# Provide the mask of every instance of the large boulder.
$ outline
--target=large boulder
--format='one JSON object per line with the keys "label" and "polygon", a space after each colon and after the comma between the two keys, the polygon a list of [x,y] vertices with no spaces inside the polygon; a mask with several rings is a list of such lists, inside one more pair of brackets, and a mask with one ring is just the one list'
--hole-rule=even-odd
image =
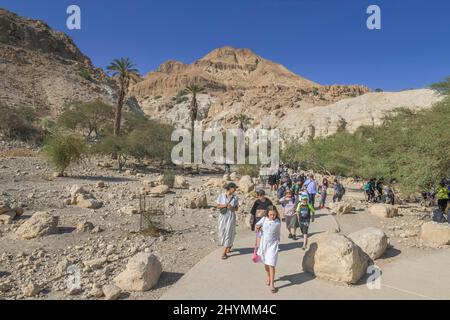
{"label": "large boulder", "polygon": [[384,231],[378,228],[370,227],[350,234],[348,237],[357,245],[373,260],[380,258],[386,250],[388,246],[388,238]]}
{"label": "large boulder", "polygon": [[189,187],[189,185],[185,177],[177,175],[174,179],[174,188],[177,189],[188,189]]}
{"label": "large boulder", "polygon": [[322,279],[350,284],[354,284],[358,282],[361,277],[365,274],[368,264],[368,258],[356,244],[348,238],[342,235],[329,233],[320,236],[313,240],[303,259],[303,269],[308,272],[313,274],[317,277]]}
{"label": "large boulder", "polygon": [[331,203],[329,206],[330,212],[334,215],[338,215],[338,216],[351,213],[354,209],[353,205],[347,202],[337,202],[335,203]]}
{"label": "large boulder", "polygon": [[116,285],[123,290],[134,292],[141,292],[150,290],[157,284],[162,272],[162,268],[161,264],[156,256],[149,253],[144,252],[136,255],[129,260],[125,270],[114,279]]}
{"label": "large boulder", "polygon": [[386,204],[373,204],[369,209],[369,213],[373,215],[377,216],[381,218],[392,218],[396,216],[398,216],[398,208],[394,206]]}
{"label": "large boulder", "polygon": [[206,208],[208,207],[208,203],[206,194],[201,192],[193,192],[186,194],[184,198],[184,202],[186,207],[192,209],[202,208]]}
{"label": "large boulder", "polygon": [[241,178],[238,183],[239,189],[241,191],[245,193],[250,193],[250,192],[255,190],[255,185],[252,179],[249,175],[246,175]]}
{"label": "large boulder", "polygon": [[36,212],[31,218],[26,221],[16,230],[16,234],[25,239],[31,239],[57,233],[58,231],[57,225],[60,217],[51,215],[47,212]]}
{"label": "large boulder", "polygon": [[437,246],[450,245],[450,225],[434,222],[427,222],[422,225],[421,230],[421,239],[427,244],[431,246]]}

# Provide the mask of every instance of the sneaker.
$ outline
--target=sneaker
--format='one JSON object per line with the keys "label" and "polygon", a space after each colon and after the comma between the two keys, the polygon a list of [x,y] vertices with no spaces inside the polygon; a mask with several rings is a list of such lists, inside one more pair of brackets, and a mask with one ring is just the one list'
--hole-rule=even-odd
{"label": "sneaker", "polygon": [[293,238],[292,234],[289,234],[288,239],[293,239]]}
{"label": "sneaker", "polygon": [[293,235],[292,238],[295,242],[297,240],[297,236],[295,235]]}

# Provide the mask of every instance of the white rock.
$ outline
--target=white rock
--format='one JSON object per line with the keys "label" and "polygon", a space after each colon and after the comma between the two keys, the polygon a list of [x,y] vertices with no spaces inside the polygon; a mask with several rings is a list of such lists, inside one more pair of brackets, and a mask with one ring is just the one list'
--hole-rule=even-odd
{"label": "white rock", "polygon": [[386,250],[388,246],[388,238],[384,232],[380,229],[372,227],[370,227],[350,234],[348,237],[357,245],[373,260],[380,258]]}
{"label": "white rock", "polygon": [[396,216],[398,216],[398,208],[394,206],[386,204],[373,204],[369,209],[369,213],[373,215],[377,216],[381,218],[392,218]]}
{"label": "white rock", "polygon": [[303,259],[303,269],[308,272],[313,274],[319,278],[332,281],[354,284],[358,282],[361,277],[365,274],[368,264],[367,257],[357,245],[351,239],[339,234],[324,234],[319,236],[311,242],[310,247]]}
{"label": "white rock", "polygon": [[249,193],[255,190],[255,185],[251,177],[247,175],[241,178],[238,183],[239,189],[241,191],[245,193]]}
{"label": "white rock", "polygon": [[122,294],[122,290],[118,287],[112,284],[107,285],[103,286],[102,290],[105,297],[105,300],[117,300],[120,296]]}
{"label": "white rock", "polygon": [[36,212],[31,218],[26,221],[17,229],[16,234],[25,239],[31,239],[48,235],[54,234],[58,232],[57,225],[60,217],[51,215],[47,212]]}
{"label": "white rock", "polygon": [[162,267],[157,257],[149,253],[143,252],[136,255],[129,260],[125,270],[116,277],[114,281],[117,286],[123,290],[128,291],[148,291],[157,285],[160,276],[162,272]]}
{"label": "white rock", "polygon": [[37,284],[33,283],[29,283],[29,284],[22,288],[22,292],[25,297],[34,297],[38,295],[40,293],[41,289]]}
{"label": "white rock", "polygon": [[438,247],[436,246],[450,245],[450,225],[448,224],[433,222],[427,222],[422,225],[421,230],[421,234],[420,238],[428,245]]}
{"label": "white rock", "polygon": [[176,175],[174,181],[174,188],[177,189],[188,189],[189,187],[189,185],[185,177],[178,175]]}
{"label": "white rock", "polygon": [[354,209],[353,205],[352,204],[347,202],[341,201],[342,202],[330,203],[330,206],[329,204],[330,212],[334,215],[338,215],[338,216],[346,214],[350,214]]}

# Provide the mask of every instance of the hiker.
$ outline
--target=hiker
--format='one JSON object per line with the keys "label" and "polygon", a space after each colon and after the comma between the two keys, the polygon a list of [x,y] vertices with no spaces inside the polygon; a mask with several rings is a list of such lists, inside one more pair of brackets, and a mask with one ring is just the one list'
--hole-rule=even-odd
{"label": "hiker", "polygon": [[315,202],[315,198],[318,191],[317,183],[314,177],[315,176],[311,174],[309,177],[309,179],[305,182],[306,190],[308,194],[309,198],[309,202],[312,206],[314,209]]}
{"label": "hiker", "polygon": [[395,196],[392,185],[393,181],[392,179],[390,183],[390,184],[385,186],[384,188],[385,202],[385,203],[393,205],[395,204]]}
{"label": "hiker", "polygon": [[302,184],[301,181],[297,180],[294,184],[291,189],[293,193],[296,200],[297,202],[299,199],[299,195],[302,188]]}
{"label": "hiker", "polygon": [[377,198],[378,202],[382,202],[383,196],[383,191],[384,179],[382,176],[376,183]]}
{"label": "hiker", "polygon": [[333,203],[340,202],[342,201],[342,199],[345,194],[345,189],[343,185],[336,179],[334,181],[334,190]]}
{"label": "hiker", "polygon": [[376,180],[375,178],[371,178],[369,181],[369,197],[368,201],[370,202],[374,202],[375,200],[375,188]]}
{"label": "hiker", "polygon": [[257,253],[262,263],[264,264],[267,275],[266,285],[269,286],[272,293],[276,293],[277,291],[274,284],[275,274],[278,256],[280,238],[281,228],[281,221],[276,207],[274,206],[269,207],[268,216],[260,220],[256,226],[256,230],[260,233],[260,244]]}
{"label": "hiker", "polygon": [[280,199],[284,197],[288,189],[287,183],[285,184],[283,184],[278,188],[277,193],[277,198]]}
{"label": "hiker", "polygon": [[446,179],[442,179],[439,185],[436,189],[436,191],[437,203],[440,210],[444,213],[446,212],[447,207],[449,200],[449,196],[448,192],[447,181]]}
{"label": "hiker", "polygon": [[281,198],[280,202],[284,207],[284,215],[287,229],[289,233],[288,238],[290,239],[297,240],[296,232],[299,225],[297,216],[295,212],[297,203],[296,198],[292,190],[288,190],[285,197]]}
{"label": "hiker", "polygon": [[268,183],[270,187],[270,191],[273,192],[275,192],[277,189],[277,185],[276,187],[277,182],[276,175],[274,174],[270,174],[272,175],[269,175],[268,179]]}
{"label": "hiker", "polygon": [[326,199],[327,197],[327,193],[329,186],[329,182],[327,178],[328,177],[324,177],[322,181],[322,185],[320,187],[320,194],[321,196],[319,208],[321,209],[325,208]]}
{"label": "hiker", "polygon": [[307,196],[302,196],[300,202],[298,203],[296,211],[299,222],[301,232],[302,232],[304,240],[302,250],[306,250],[308,242],[308,235],[310,223],[315,221],[314,220],[315,211],[314,207],[307,201],[309,200]]}
{"label": "hiker", "polygon": [[371,198],[370,189],[370,180],[367,180],[369,181],[365,181],[367,182],[363,184],[363,188],[365,195],[366,201],[369,202]]}
{"label": "hiker", "polygon": [[239,201],[235,193],[238,187],[235,183],[230,183],[225,186],[226,192],[219,196],[216,202],[216,206],[220,211],[218,222],[218,231],[220,243],[224,248],[222,259],[224,260],[228,258],[228,254],[230,253],[233,246],[236,232],[236,212],[239,207]]}
{"label": "hiker", "polygon": [[264,190],[258,190],[257,193],[258,198],[255,202],[250,212],[252,217],[251,230],[253,231],[255,230],[255,226],[262,218],[267,216],[268,210],[269,207],[273,205],[271,200],[267,198],[266,199],[266,194]]}

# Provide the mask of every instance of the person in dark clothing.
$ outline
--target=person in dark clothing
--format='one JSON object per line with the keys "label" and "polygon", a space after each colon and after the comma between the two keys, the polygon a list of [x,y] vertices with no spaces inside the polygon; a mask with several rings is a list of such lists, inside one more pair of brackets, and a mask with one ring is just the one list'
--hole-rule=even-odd
{"label": "person in dark clothing", "polygon": [[260,190],[257,192],[258,198],[255,202],[250,212],[252,216],[252,220],[251,229],[253,231],[255,230],[255,226],[261,219],[267,215],[268,209],[269,207],[273,205],[272,201],[265,196],[265,192],[264,190]]}
{"label": "person in dark clothing", "polygon": [[382,176],[376,183],[377,198],[378,202],[382,202],[383,196],[384,179]]}

